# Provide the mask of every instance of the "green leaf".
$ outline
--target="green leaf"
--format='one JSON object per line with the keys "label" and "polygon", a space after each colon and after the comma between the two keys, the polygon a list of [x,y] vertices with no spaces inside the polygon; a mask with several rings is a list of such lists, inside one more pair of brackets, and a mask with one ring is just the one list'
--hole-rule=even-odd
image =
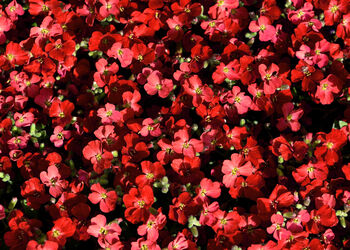
{"label": "green leaf", "polygon": [[195,227],[190,228],[191,231],[194,237],[197,238],[199,235],[197,227],[193,226]]}
{"label": "green leaf", "polygon": [[192,215],[191,215],[188,220],[188,227],[191,228],[195,226],[201,226],[201,225],[198,220],[197,218]]}

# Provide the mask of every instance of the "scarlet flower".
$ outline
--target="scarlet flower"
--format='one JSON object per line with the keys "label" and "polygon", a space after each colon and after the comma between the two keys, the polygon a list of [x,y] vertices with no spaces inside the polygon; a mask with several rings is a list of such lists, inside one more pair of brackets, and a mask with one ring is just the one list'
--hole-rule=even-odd
{"label": "scarlet flower", "polygon": [[142,161],[141,164],[142,172],[145,174],[137,176],[135,181],[139,187],[142,187],[148,185],[152,186],[152,185],[155,181],[160,179],[165,176],[166,173],[165,170],[160,162],[155,162],[153,163],[149,161]]}
{"label": "scarlet flower", "polygon": [[50,117],[54,117],[57,119],[54,119],[54,123],[58,125],[64,126],[71,122],[72,116],[71,114],[74,109],[74,104],[67,100],[66,100],[62,102],[60,101],[54,101],[50,107],[49,111],[49,115]]}
{"label": "scarlet flower", "polygon": [[228,212],[220,210],[215,211],[215,216],[217,220],[215,225],[212,226],[213,230],[217,233],[220,231],[224,233],[225,234],[231,234],[235,232],[238,228],[238,226],[241,220],[240,216],[236,211]]}
{"label": "scarlet flower", "polygon": [[75,47],[76,45],[74,41],[75,40],[68,40],[63,42],[61,39],[58,39],[53,42],[46,44],[45,49],[46,52],[48,52],[50,57],[60,62],[64,61],[67,56],[71,56],[75,51]]}
{"label": "scarlet flower", "polygon": [[198,206],[192,198],[189,192],[182,192],[178,197],[174,198],[173,199],[173,205],[169,205],[169,219],[176,221],[181,224],[183,225],[187,223],[189,216],[195,214],[198,210]]}
{"label": "scarlet flower", "polygon": [[115,63],[115,62],[110,65],[108,65],[108,63],[106,59],[102,58],[96,62],[96,67],[97,71],[94,74],[94,79],[96,83],[99,87],[103,87],[107,84],[116,79],[115,73],[117,73],[119,69],[119,67],[117,63]]}
{"label": "scarlet flower", "polygon": [[149,215],[149,209],[152,205],[154,201],[153,189],[149,186],[147,185],[143,187],[138,189],[132,187],[127,195],[126,193],[123,197],[123,201],[126,207],[125,214],[125,218],[129,221],[134,224],[141,222],[146,223],[147,220]]}
{"label": "scarlet flower", "polygon": [[278,119],[278,124],[276,125],[279,130],[282,131],[286,129],[288,126],[294,132],[299,130],[300,129],[300,125],[299,120],[302,116],[304,112],[302,109],[300,109],[294,110],[294,105],[290,102],[283,104],[282,109],[282,110],[284,117]]}
{"label": "scarlet flower", "polygon": [[230,91],[226,97],[228,102],[228,103],[232,104],[236,107],[237,111],[238,114],[242,114],[247,113],[249,108],[250,108],[252,102],[250,97],[245,95],[245,93],[241,91],[240,87],[236,86],[234,86],[231,91],[231,93]]}
{"label": "scarlet flower", "polygon": [[99,203],[100,210],[105,213],[109,213],[115,209],[117,199],[117,195],[115,191],[106,191],[98,182],[97,184],[93,184],[91,187],[91,191],[93,191],[89,194],[88,198],[93,204],[97,204]]}
{"label": "scarlet flower", "polygon": [[222,166],[222,170],[221,170],[224,175],[223,179],[223,183],[227,188],[232,187],[235,185],[236,180],[238,176],[247,176],[251,175],[253,171],[253,167],[251,163],[249,161],[247,162],[245,161],[243,156],[235,153],[231,155],[231,160],[226,160],[224,161]]}
{"label": "scarlet flower", "polygon": [[74,234],[76,230],[76,226],[70,218],[66,217],[62,217],[55,221],[54,222],[54,226],[47,234],[48,239],[51,241],[57,242],[60,246],[64,246],[66,242],[66,239],[70,237]]}
{"label": "scarlet flower", "polygon": [[279,71],[279,67],[276,64],[272,63],[269,67],[269,68],[264,64],[260,64],[258,68],[262,79],[263,79],[264,83],[264,93],[267,94],[274,94],[277,89],[277,88],[281,87],[282,83],[282,81],[278,76]]}
{"label": "scarlet flower", "polygon": [[316,149],[314,153],[318,160],[323,160],[330,166],[334,165],[335,163],[339,161],[339,155],[338,151],[346,144],[347,140],[347,138],[343,131],[335,129],[331,129],[333,130],[330,133],[326,134],[320,134],[319,139],[320,139],[322,144],[319,145]]}
{"label": "scarlet flower", "polygon": [[192,158],[196,156],[196,153],[200,153],[203,149],[203,144],[200,140],[194,139],[189,139],[189,134],[187,130],[183,129],[181,129],[174,134],[174,139],[176,140],[172,142],[172,145],[175,152],[183,155]]}
{"label": "scarlet flower", "polygon": [[310,182],[310,180],[316,179],[320,180],[324,180],[327,179],[328,173],[328,169],[325,163],[321,161],[314,163],[310,162],[299,167],[292,173],[294,178],[298,183],[302,183],[306,181]]}
{"label": "scarlet flower", "polygon": [[[7,44],[6,49],[5,55],[2,57],[7,60],[11,67],[19,66],[23,65],[27,63],[29,59],[29,54],[25,51],[24,51],[20,45],[11,41],[11,42]],[[3,69],[5,70],[8,68],[7,67]]]}
{"label": "scarlet flower", "polygon": [[91,141],[83,148],[83,152],[84,158],[92,162],[95,171],[99,174],[103,172],[103,170],[108,168],[111,166],[111,162],[113,158],[113,156],[110,152],[103,149],[102,146],[101,142],[97,140],[93,140],[95,141]]}

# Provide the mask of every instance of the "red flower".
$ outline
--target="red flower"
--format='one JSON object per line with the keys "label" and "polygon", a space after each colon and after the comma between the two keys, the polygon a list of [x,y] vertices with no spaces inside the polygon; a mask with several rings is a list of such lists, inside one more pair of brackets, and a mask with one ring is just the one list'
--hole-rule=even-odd
{"label": "red flower", "polygon": [[64,126],[71,122],[72,118],[72,116],[71,114],[74,109],[74,104],[67,100],[66,100],[62,102],[60,101],[54,101],[50,107],[49,113],[50,117],[55,117],[54,121],[53,122],[58,125]]}
{"label": "red flower", "polygon": [[191,158],[195,157],[196,153],[200,153],[203,149],[203,144],[200,140],[194,139],[189,139],[189,135],[187,130],[183,129],[178,131],[174,134],[174,138],[175,140],[172,144],[173,148],[176,153],[182,154]]}
{"label": "red flower", "polygon": [[228,213],[225,211],[219,210],[215,212],[215,216],[217,220],[216,224],[212,226],[213,230],[217,233],[220,231],[224,233],[225,234],[231,234],[235,232],[238,228],[238,226],[241,220],[240,216],[236,211],[228,212]]}
{"label": "red flower", "polygon": [[64,246],[66,242],[66,239],[70,237],[74,234],[76,230],[76,226],[71,219],[66,217],[63,217],[53,222],[55,223],[54,227],[47,234],[49,240],[52,241],[57,242],[60,246]]}
{"label": "red flower", "polygon": [[97,140],[93,140],[95,141],[90,141],[87,146],[84,147],[83,152],[85,159],[90,160],[93,165],[95,171],[99,174],[103,172],[103,170],[108,168],[111,166],[111,162],[113,158],[113,156],[110,152],[103,149],[102,146],[101,142]]}
{"label": "red flower", "polygon": [[117,199],[117,195],[115,191],[109,191],[107,192],[98,182],[97,184],[93,184],[91,187],[91,191],[93,191],[89,194],[88,198],[93,204],[97,204],[99,203],[100,210],[105,213],[107,213],[112,212],[115,208]]}
{"label": "red flower", "polygon": [[147,82],[144,86],[145,89],[148,95],[154,95],[157,93],[162,98],[166,98],[173,89],[173,84],[172,80],[168,79],[163,79],[160,71],[154,71],[147,77]]}
{"label": "red flower", "polygon": [[260,41],[268,41],[273,39],[276,35],[276,30],[274,26],[272,24],[271,26],[271,21],[268,17],[264,16],[260,16],[258,20],[259,21],[251,21],[250,25],[249,26],[249,30],[252,32],[259,32],[259,37]]}
{"label": "red flower", "polygon": [[134,224],[141,222],[146,223],[147,219],[149,215],[149,209],[152,205],[154,201],[153,190],[150,186],[145,186],[139,189],[133,188],[132,187],[127,195],[126,193],[123,197],[123,201],[126,207],[125,214],[125,218],[129,221]]}
{"label": "red flower", "polygon": [[283,104],[282,109],[282,113],[283,111],[284,118],[279,118],[278,121],[277,128],[281,131],[285,130],[288,126],[294,132],[299,130],[300,129],[300,125],[299,120],[302,116],[304,112],[302,109],[300,109],[294,110],[294,106],[292,103],[288,102],[288,103]]}
{"label": "red flower", "polygon": [[253,171],[253,167],[249,161],[247,163],[244,159],[242,155],[233,153],[231,156],[231,160],[226,160],[223,162],[222,169],[222,173],[225,174],[223,178],[223,183],[227,188],[232,187],[235,185],[236,180],[238,176],[247,176],[251,175]]}

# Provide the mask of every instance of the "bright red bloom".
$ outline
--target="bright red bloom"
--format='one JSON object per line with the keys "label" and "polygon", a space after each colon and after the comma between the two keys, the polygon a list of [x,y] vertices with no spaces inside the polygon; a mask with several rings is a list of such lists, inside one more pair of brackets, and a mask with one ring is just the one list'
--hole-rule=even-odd
{"label": "bright red bloom", "polygon": [[189,134],[187,130],[182,129],[182,130],[177,131],[174,135],[174,139],[176,140],[172,142],[172,145],[175,152],[183,155],[192,158],[196,156],[196,153],[200,153],[203,149],[203,144],[200,140],[194,139],[190,139]]}
{"label": "bright red bloom", "polygon": [[113,44],[113,46],[107,52],[108,56],[115,58],[119,58],[118,59],[122,67],[124,68],[130,65],[133,59],[133,53],[130,49],[126,48],[122,48],[122,44],[118,42],[117,42]]}
{"label": "bright red bloom", "polygon": [[64,246],[66,242],[66,239],[70,237],[75,233],[76,227],[76,226],[71,219],[66,217],[62,217],[54,222],[54,227],[47,234],[49,240],[56,242],[61,246]]}
{"label": "bright red bloom", "polygon": [[145,89],[148,95],[154,95],[157,93],[162,98],[166,98],[173,89],[173,84],[172,80],[168,79],[163,79],[162,77],[162,73],[159,71],[154,71],[147,77],[147,82],[144,86]]}
{"label": "bright red bloom", "polygon": [[126,193],[123,197],[123,201],[126,207],[125,214],[125,218],[129,221],[134,224],[141,222],[146,223],[149,215],[149,209],[152,205],[154,201],[153,189],[149,186],[147,185],[143,187],[138,189],[132,187],[127,195]]}
{"label": "bright red bloom", "polygon": [[93,165],[95,171],[99,174],[103,172],[103,170],[108,168],[111,166],[111,162],[113,158],[113,154],[108,151],[104,150],[100,141],[96,140],[92,141],[90,141],[87,146],[84,147],[83,152],[85,159],[90,160]]}
{"label": "bright red bloom", "polygon": [[60,101],[55,101],[51,104],[49,112],[50,117],[52,117],[56,118],[53,122],[58,125],[64,126],[71,122],[72,116],[71,112],[72,113],[74,109],[74,104],[71,102],[67,100],[66,100],[62,102]]}

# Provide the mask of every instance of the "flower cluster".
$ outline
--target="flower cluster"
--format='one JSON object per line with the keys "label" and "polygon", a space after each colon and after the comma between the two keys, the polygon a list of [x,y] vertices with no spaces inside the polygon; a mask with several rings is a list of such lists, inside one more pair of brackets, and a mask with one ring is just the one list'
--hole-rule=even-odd
{"label": "flower cluster", "polygon": [[3,0],[0,6],[0,213],[0,249],[22,250],[47,249],[186,249],[350,249],[349,226],[350,194],[350,2],[346,0],[124,0]]}

